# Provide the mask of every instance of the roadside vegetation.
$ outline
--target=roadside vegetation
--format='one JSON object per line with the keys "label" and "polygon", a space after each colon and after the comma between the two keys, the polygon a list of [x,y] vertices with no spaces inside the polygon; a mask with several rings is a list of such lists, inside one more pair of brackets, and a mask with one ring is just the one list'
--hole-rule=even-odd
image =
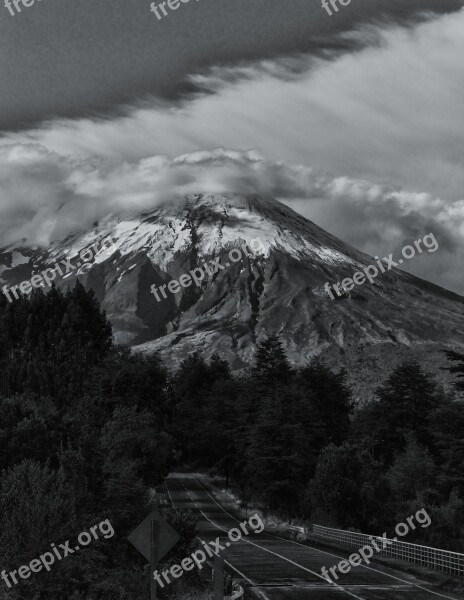
{"label": "roadside vegetation", "polygon": [[464,537],[464,444],[461,437],[464,426],[464,355],[448,351],[450,369],[456,376],[455,390],[446,393],[415,361],[400,364],[387,376],[370,403],[361,407],[354,406],[344,371],[335,372],[316,359],[295,370],[288,362],[279,339],[275,335],[259,345],[255,361],[248,373],[240,377],[232,375],[226,362],[215,356],[208,364],[198,355],[193,355],[183,362],[173,379],[174,410],[172,431],[182,450],[182,459],[208,468],[233,485],[244,504],[255,503],[278,518],[306,519],[324,525],[353,529],[380,535],[409,515],[424,507],[432,517],[432,527],[411,532],[408,541],[460,551]]}
{"label": "roadside vegetation", "polygon": [[74,600],[146,600],[149,588],[148,571],[145,561],[125,538],[150,513],[150,488],[162,482],[174,465],[175,440],[167,430],[170,409],[168,405],[168,374],[157,358],[145,359],[113,346],[111,328],[93,293],[87,292],[79,283],[65,295],[53,288],[46,296],[37,290],[30,298],[8,303],[0,296],[0,569],[9,572],[15,570],[66,540],[75,540],[78,534],[107,518],[116,532],[113,538],[100,540],[55,564],[50,574],[42,570],[10,589],[0,580],[0,586],[10,600],[60,600],[65,597]]}
{"label": "roadside vegetation", "polygon": [[[111,328],[95,297],[79,284],[65,294],[53,288],[46,296],[40,290],[11,304],[0,294],[0,570],[13,571],[49,550],[51,545],[69,540],[107,518],[117,534],[111,539],[103,539],[54,565],[53,573],[39,572],[7,591],[10,600],[122,600],[148,597],[148,566],[125,538],[151,510],[152,491],[180,461],[196,464],[215,472],[236,488],[245,504],[253,501],[279,517],[310,519],[323,524],[380,534],[419,508],[426,508],[432,519],[432,527],[411,533],[410,541],[461,551],[464,534],[464,400],[464,355],[447,353],[457,382],[453,392],[445,393],[414,359],[390,372],[369,405],[355,408],[344,371],[335,372],[316,359],[298,369],[291,368],[278,337],[271,337],[258,345],[255,361],[244,375],[236,376],[218,355],[207,362],[197,353],[184,360],[175,372],[168,372],[159,356],[144,357],[113,345]],[[186,580],[164,592],[164,596],[193,600],[209,594],[202,581]],[[194,543],[194,518],[175,511],[167,517],[183,533],[183,545]],[[168,565],[181,546],[165,558]]]}

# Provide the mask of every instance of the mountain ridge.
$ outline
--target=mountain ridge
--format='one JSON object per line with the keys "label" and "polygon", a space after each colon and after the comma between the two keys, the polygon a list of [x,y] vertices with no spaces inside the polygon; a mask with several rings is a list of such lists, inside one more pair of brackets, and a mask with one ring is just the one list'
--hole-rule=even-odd
{"label": "mountain ridge", "polygon": [[[464,297],[395,268],[376,279],[373,284],[367,283],[332,301],[323,287],[326,282],[334,283],[375,262],[373,258],[350,246],[273,198],[232,193],[196,194],[123,218],[110,218],[86,232],[74,233],[51,244],[48,249],[0,248],[0,277],[3,284],[16,284],[36,271],[51,265],[60,257],[77,255],[103,236],[112,235],[115,252],[97,257],[92,267],[81,279],[85,287],[92,287],[113,325],[116,342],[128,344],[143,352],[161,351],[169,364],[174,364],[196,349],[208,356],[218,352],[230,361],[234,370],[246,368],[253,359],[256,343],[272,333],[279,334],[292,362],[298,364],[318,355],[334,354],[341,365],[370,348],[382,361],[380,347],[384,346],[387,354],[402,355],[413,346],[432,347],[428,355],[435,354],[445,347],[464,347]],[[192,286],[157,302],[150,290],[188,273],[206,260],[225,258],[230,249],[258,238],[262,242],[263,254],[247,257],[213,275],[206,275],[200,287]],[[73,283],[75,275],[71,274],[64,280],[56,280],[59,288]]]}

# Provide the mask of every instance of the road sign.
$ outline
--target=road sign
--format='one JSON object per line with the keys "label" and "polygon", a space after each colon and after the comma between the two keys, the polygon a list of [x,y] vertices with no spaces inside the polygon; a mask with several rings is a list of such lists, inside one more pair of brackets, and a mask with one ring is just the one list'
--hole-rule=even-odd
{"label": "road sign", "polygon": [[156,582],[154,578],[154,573],[158,563],[180,539],[179,534],[154,510],[128,537],[129,542],[150,562],[150,596],[151,600],[156,600]]}
{"label": "road sign", "polygon": [[156,522],[158,530],[156,548],[156,555],[157,561],[161,560],[180,539],[179,534],[169,525],[165,519],[158,515],[156,511],[152,511],[142,522],[128,537],[129,542],[149,561],[151,561],[152,555],[152,521]]}

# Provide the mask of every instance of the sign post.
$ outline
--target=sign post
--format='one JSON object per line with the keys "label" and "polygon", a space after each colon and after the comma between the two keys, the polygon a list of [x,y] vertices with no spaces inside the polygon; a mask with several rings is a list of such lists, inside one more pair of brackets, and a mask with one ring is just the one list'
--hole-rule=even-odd
{"label": "sign post", "polygon": [[214,596],[214,600],[224,600],[224,559],[221,557],[216,555],[214,560],[213,575]]}
{"label": "sign post", "polygon": [[155,511],[148,515],[144,520],[128,537],[128,541],[143,555],[150,564],[150,600],[156,600],[156,582],[154,578],[154,573],[159,562],[171,549],[180,539],[179,534]]}
{"label": "sign post", "polygon": [[151,566],[150,571],[150,600],[156,600],[156,582],[153,575],[156,570],[158,561],[157,558],[157,523],[155,519],[151,519],[151,558],[150,562]]}

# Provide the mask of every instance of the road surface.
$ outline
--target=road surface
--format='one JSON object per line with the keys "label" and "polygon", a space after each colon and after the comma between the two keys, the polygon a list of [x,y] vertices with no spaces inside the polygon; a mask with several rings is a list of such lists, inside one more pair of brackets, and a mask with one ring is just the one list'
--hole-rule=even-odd
{"label": "road surface", "polygon": [[171,474],[165,483],[170,502],[177,508],[189,509],[198,513],[199,521],[198,537],[207,542],[219,538],[222,546],[229,545],[221,554],[239,582],[262,600],[285,600],[290,597],[294,600],[341,600],[353,598],[359,600],[463,600],[464,596],[440,591],[438,587],[415,576],[382,565],[372,564],[368,566],[353,567],[348,574],[341,574],[337,582],[332,585],[322,577],[321,570],[324,566],[328,569],[349,556],[354,551],[323,550],[307,544],[285,539],[265,531],[259,534],[250,531],[249,535],[243,535],[241,541],[231,542],[226,534],[233,528],[237,528],[244,519],[239,519],[213,497],[199,475],[188,473]]}

